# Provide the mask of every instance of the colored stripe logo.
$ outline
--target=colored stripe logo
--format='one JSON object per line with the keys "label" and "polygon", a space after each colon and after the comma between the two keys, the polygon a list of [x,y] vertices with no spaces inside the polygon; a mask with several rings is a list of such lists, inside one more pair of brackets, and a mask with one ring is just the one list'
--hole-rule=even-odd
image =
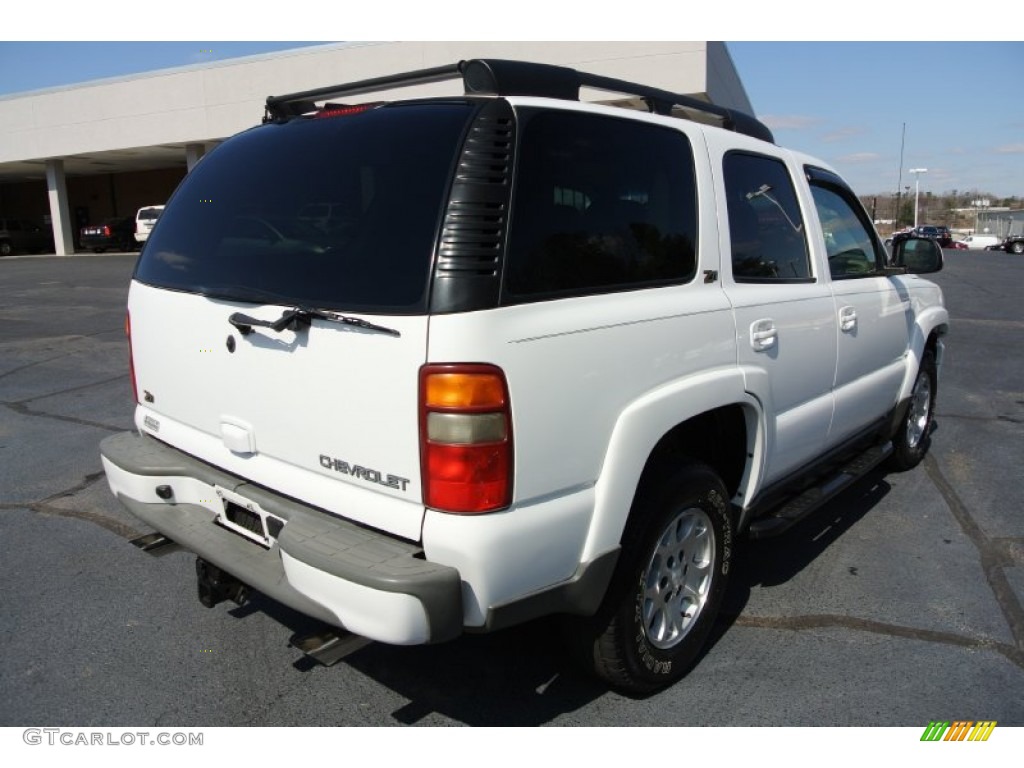
{"label": "colored stripe logo", "polygon": [[953,721],[930,721],[920,739],[922,741],[987,741],[998,721]]}

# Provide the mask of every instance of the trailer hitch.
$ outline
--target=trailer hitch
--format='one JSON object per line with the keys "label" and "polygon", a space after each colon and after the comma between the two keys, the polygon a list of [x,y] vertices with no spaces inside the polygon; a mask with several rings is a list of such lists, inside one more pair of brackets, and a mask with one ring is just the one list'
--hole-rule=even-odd
{"label": "trailer hitch", "polygon": [[196,562],[197,586],[199,600],[205,607],[210,608],[226,600],[230,600],[240,606],[244,604],[249,598],[250,587],[221,569],[197,557]]}

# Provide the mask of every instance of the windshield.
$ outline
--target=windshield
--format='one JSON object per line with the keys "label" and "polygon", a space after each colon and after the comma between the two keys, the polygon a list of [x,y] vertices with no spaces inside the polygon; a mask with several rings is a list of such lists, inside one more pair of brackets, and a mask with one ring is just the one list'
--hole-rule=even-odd
{"label": "windshield", "polygon": [[268,124],[234,137],[213,151],[186,177],[168,205],[140,260],[135,279],[152,285],[247,301],[260,296],[279,297],[277,303],[332,309],[402,314],[423,311],[440,213],[446,197],[453,161],[474,106],[464,103],[393,105],[354,115]]}

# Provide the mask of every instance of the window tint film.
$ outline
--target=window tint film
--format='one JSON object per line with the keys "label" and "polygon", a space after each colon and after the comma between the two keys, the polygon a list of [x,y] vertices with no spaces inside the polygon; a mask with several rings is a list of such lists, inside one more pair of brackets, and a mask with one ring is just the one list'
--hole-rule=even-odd
{"label": "window tint film", "polygon": [[474,108],[465,103],[384,107],[359,114],[265,125],[233,138],[213,151],[185,178],[146,245],[135,278],[149,284],[225,298],[311,306],[315,308],[400,313],[423,311],[440,213],[449,185],[454,157]]}
{"label": "window tint film", "polygon": [[526,112],[520,116],[521,136],[505,284],[508,299],[517,300],[603,292],[689,281],[696,271],[696,205],[692,150],[685,136],[670,129],[613,118],[564,112]]}
{"label": "window tint film", "polygon": [[784,164],[779,160],[763,156],[741,153],[730,153],[724,158],[723,165],[730,233],[733,276],[737,281],[812,280],[804,225],[792,182]]}
{"label": "window tint film", "polygon": [[835,191],[827,187],[812,183],[811,188],[823,232],[830,273],[833,278],[847,278],[873,275],[879,267],[874,239],[852,205]]}

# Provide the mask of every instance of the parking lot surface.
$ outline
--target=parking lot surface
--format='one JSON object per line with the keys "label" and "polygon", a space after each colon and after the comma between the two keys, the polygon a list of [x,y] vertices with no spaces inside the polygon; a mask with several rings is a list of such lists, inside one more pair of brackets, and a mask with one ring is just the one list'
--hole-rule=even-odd
{"label": "parking lot surface", "polygon": [[488,636],[467,636],[443,646],[404,648],[370,644],[330,669],[311,662],[288,642],[315,623],[261,596],[243,607],[204,608],[195,597],[194,557],[181,551],[154,559],[127,542],[147,530],[112,499],[101,473],[97,444],[109,434],[130,428],[132,407],[123,319],[133,255],[0,259],[0,554],[0,634],[6,662],[0,669],[0,726],[458,725],[925,726],[932,720],[996,720],[1001,725],[1024,725],[1024,395],[1022,257],[992,252],[946,252],[946,269],[938,275],[951,315],[931,454],[919,468],[904,474],[873,473],[781,539],[742,544],[722,621],[709,650],[683,681],[646,699],[625,697],[577,673],[560,650],[555,622],[543,621]]}

